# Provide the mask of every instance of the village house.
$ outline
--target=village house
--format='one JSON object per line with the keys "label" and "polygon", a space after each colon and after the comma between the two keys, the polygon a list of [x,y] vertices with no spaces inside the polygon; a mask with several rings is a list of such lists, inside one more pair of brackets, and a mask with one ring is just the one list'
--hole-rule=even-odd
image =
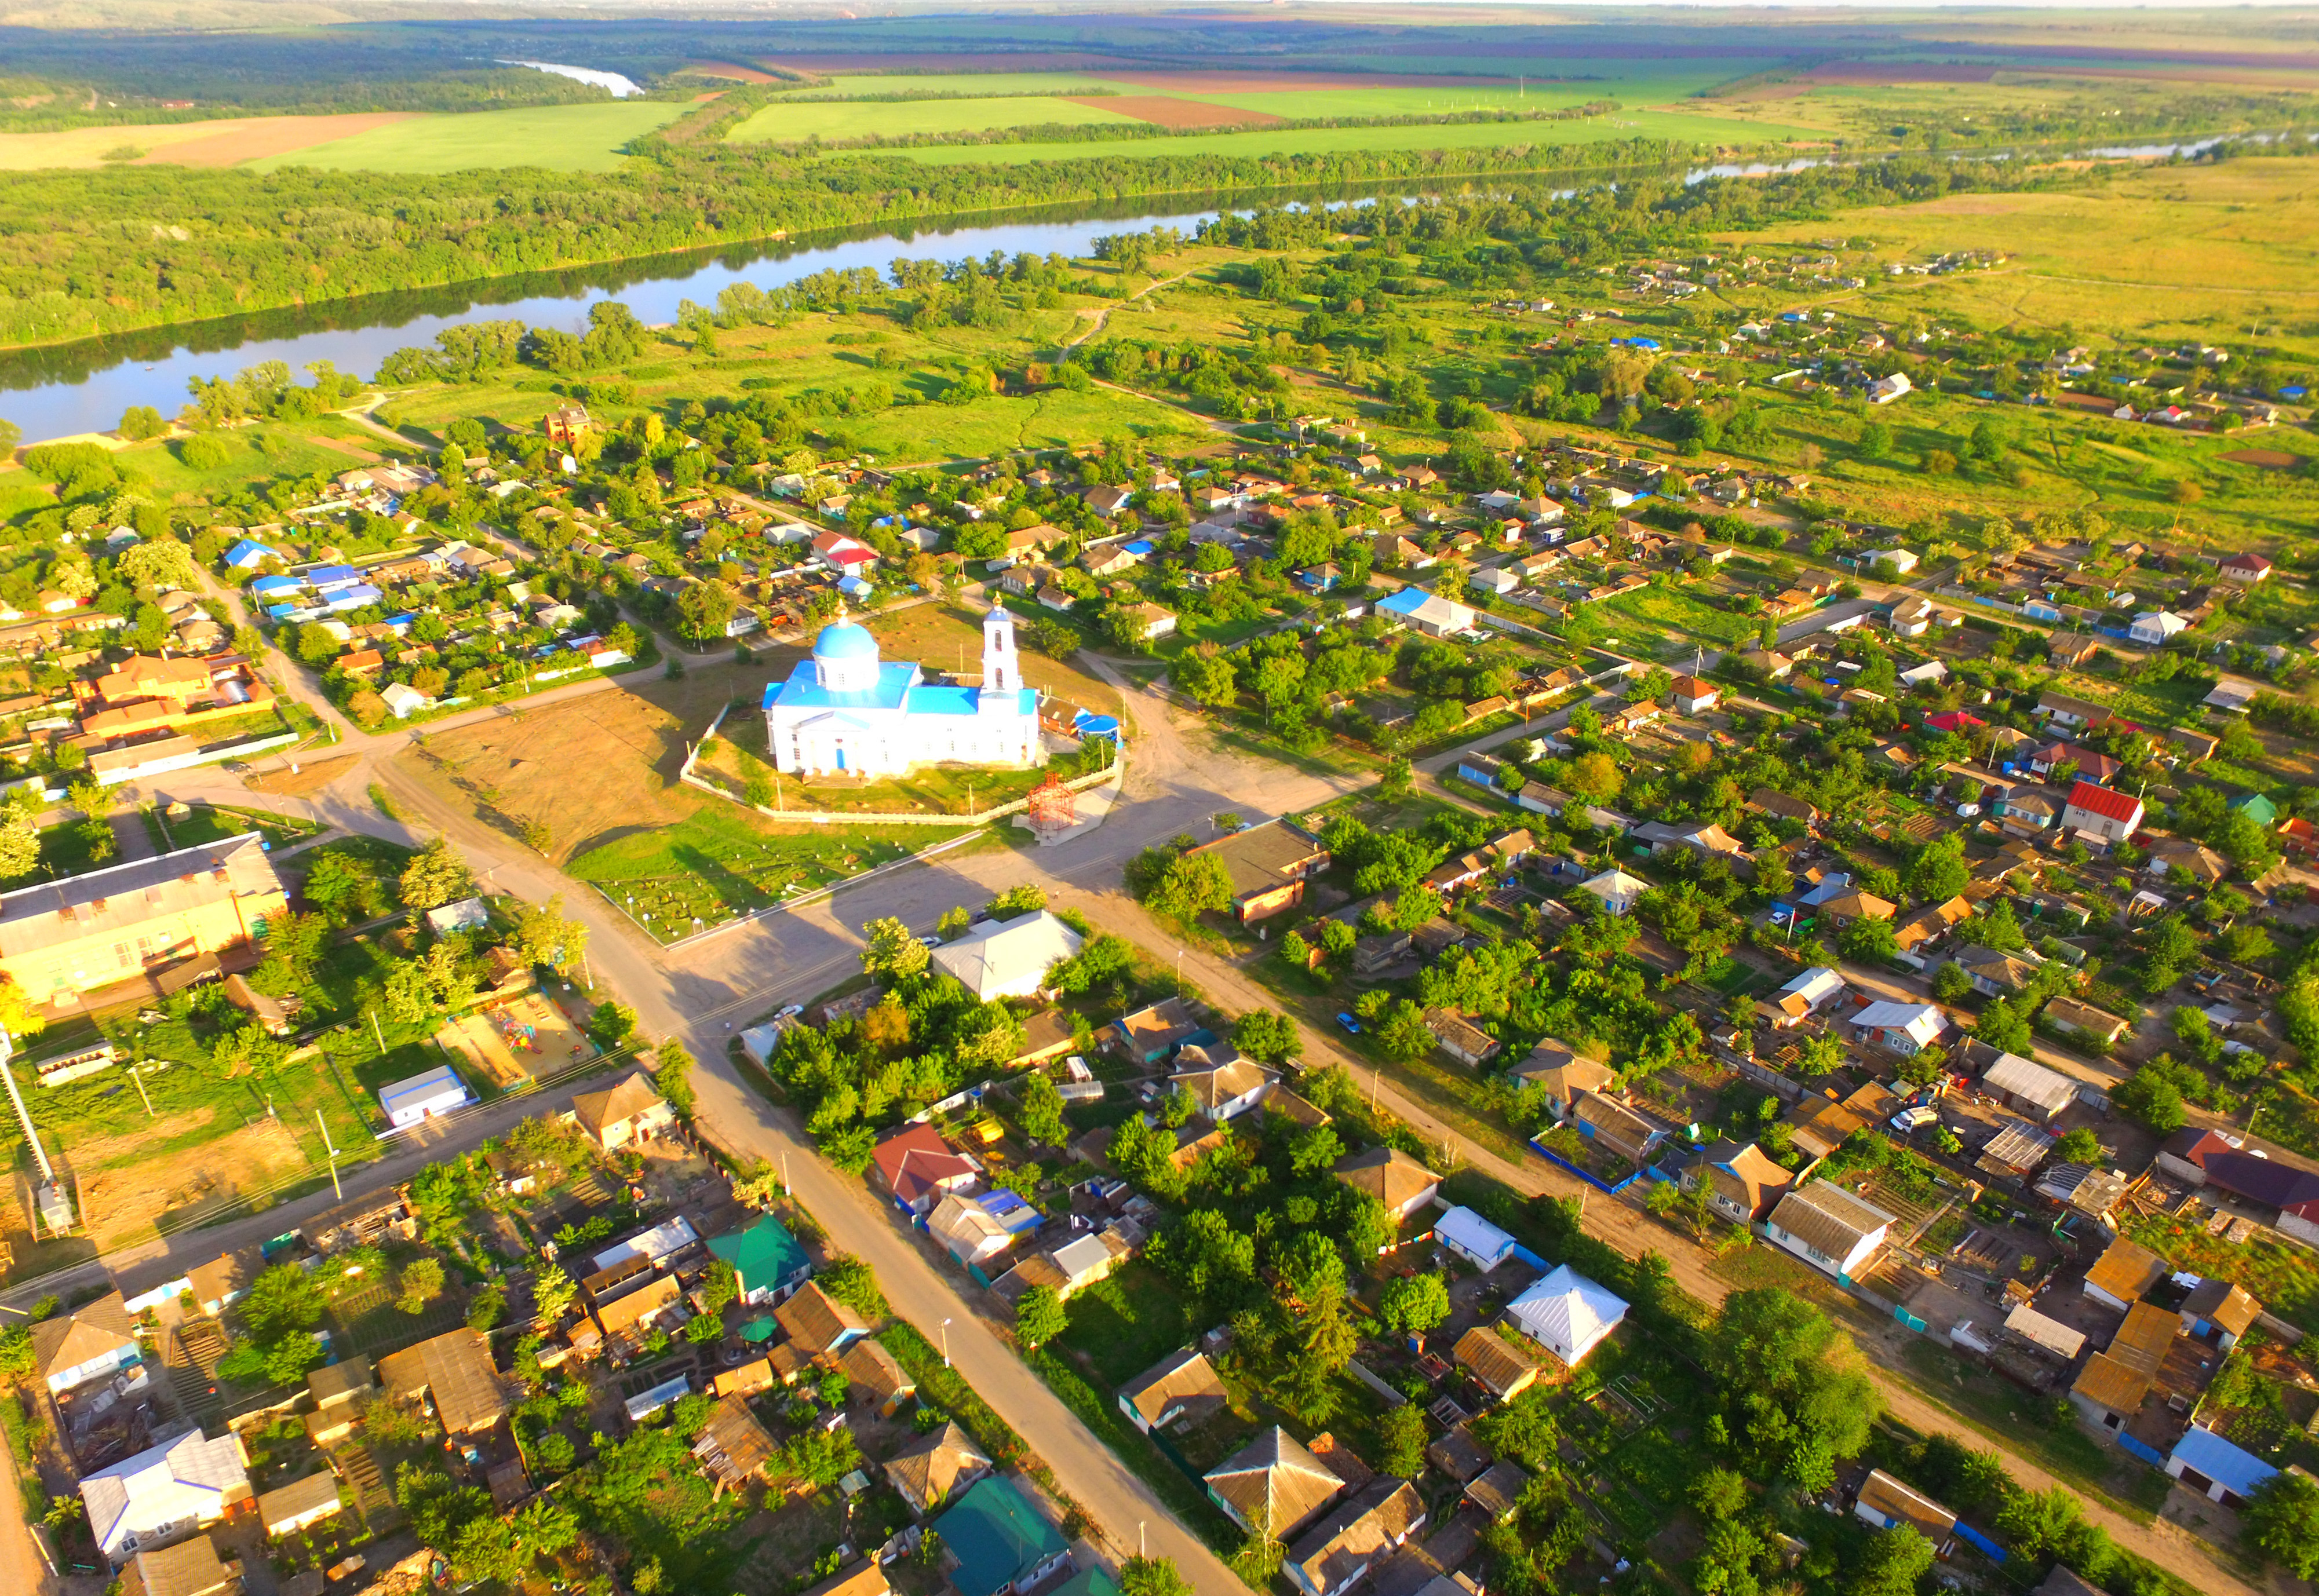
{"label": "village house", "polygon": [[942,1506],[958,1490],[973,1482],[992,1467],[991,1462],[954,1421],[947,1421],[907,1445],[883,1465],[888,1481],[915,1513],[922,1517]]}
{"label": "village house", "polygon": [[1793,1184],[1794,1175],[1773,1161],[1756,1144],[1751,1142],[1718,1159],[1713,1153],[1683,1171],[1679,1182],[1685,1192],[1695,1189],[1703,1182],[1709,1187],[1709,1204],[1717,1213],[1736,1224],[1749,1225],[1763,1220]]}
{"label": "village house", "polygon": [[933,1524],[949,1566],[950,1582],[961,1596],[1024,1596],[1072,1564],[1072,1554],[1060,1534],[1023,1495],[1010,1481],[987,1474],[966,1490]]}
{"label": "village house", "polygon": [[1260,1434],[1245,1447],[1202,1476],[1210,1500],[1244,1532],[1268,1535],[1274,1539],[1287,1543],[1320,1515],[1344,1491],[1344,1481],[1277,1424]]}
{"label": "village house", "polygon": [[871,1325],[849,1305],[828,1295],[817,1282],[808,1281],[773,1310],[776,1324],[807,1358],[833,1358],[870,1331]]}
{"label": "village house", "polygon": [[672,1108],[654,1091],[649,1076],[638,1070],[607,1090],[580,1094],[574,1096],[569,1117],[605,1151],[617,1151],[647,1141],[671,1127],[676,1119]]}
{"label": "village house", "polygon": [[1285,912],[1304,902],[1306,880],[1328,868],[1331,854],[1316,837],[1278,818],[1241,829],[1190,849],[1186,855],[1214,857],[1223,863],[1232,885],[1232,915],[1243,924],[1254,924]]}
{"label": "village house", "polygon": [[1883,1246],[1895,1218],[1828,1180],[1817,1180],[1791,1190],[1781,1199],[1765,1223],[1765,1234],[1774,1244],[1803,1258],[1845,1283],[1856,1276]]}
{"label": "village house", "polygon": [[1439,1192],[1440,1178],[1421,1163],[1397,1149],[1377,1146],[1340,1159],[1331,1170],[1336,1179],[1380,1201],[1396,1221],[1403,1221],[1432,1201]]}
{"label": "village house", "polygon": [[1507,1304],[1506,1318],[1569,1367],[1575,1368],[1595,1347],[1612,1334],[1626,1317],[1628,1303],[1565,1264],[1548,1273]]}
{"label": "village house", "polygon": [[195,1429],[82,1476],[79,1483],[89,1534],[117,1570],[140,1551],[165,1547],[192,1537],[251,1498],[247,1454],[239,1436],[231,1431],[212,1439]]}
{"label": "village house", "polygon": [[1466,1330],[1453,1348],[1451,1363],[1496,1401],[1510,1401],[1534,1384],[1544,1370],[1544,1366],[1506,1337],[1488,1326],[1475,1325]]}
{"label": "village house", "polygon": [[1121,1387],[1116,1399],[1121,1411],[1141,1431],[1175,1429],[1196,1429],[1229,1406],[1229,1393],[1205,1354],[1187,1348],[1172,1354]]}

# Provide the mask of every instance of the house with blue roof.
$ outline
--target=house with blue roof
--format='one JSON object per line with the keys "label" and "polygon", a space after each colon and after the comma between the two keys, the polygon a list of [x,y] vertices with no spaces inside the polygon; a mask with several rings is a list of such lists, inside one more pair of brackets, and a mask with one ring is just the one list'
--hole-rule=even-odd
{"label": "house with blue roof", "polygon": [[361,573],[354,567],[346,565],[328,565],[311,568],[302,573],[304,582],[318,591],[326,591],[352,585],[361,581]]}
{"label": "house with blue roof", "polygon": [[928,684],[916,663],[882,662],[877,641],[866,628],[842,617],[817,635],[810,660],[800,663],[785,681],[767,685],[762,704],[773,763],[781,771],[811,775],[840,773],[874,779],[902,775],[916,765],[943,762],[1022,767],[1044,763],[1045,749],[1039,722],[1039,695],[1023,681],[1013,616],[1001,606],[985,617],[981,683],[972,686]]}
{"label": "house with blue roof", "polygon": [[304,584],[299,578],[287,575],[269,575],[257,578],[248,583],[248,590],[252,595],[262,600],[302,591]]}
{"label": "house with blue roof", "polygon": [[237,542],[225,555],[224,563],[230,568],[239,570],[254,569],[267,559],[280,560],[282,556],[277,551],[253,539],[245,538]]}
{"label": "house with blue roof", "polygon": [[1072,1564],[1071,1551],[1056,1528],[1037,1511],[1011,1482],[988,1474],[977,1482],[932,1525],[953,1564],[949,1571],[950,1582],[961,1596],[1016,1596]]}
{"label": "house with blue roof", "polygon": [[2195,1423],[2187,1429],[2166,1461],[2165,1473],[2234,1510],[2244,1507],[2260,1487],[2281,1471],[2212,1430]]}

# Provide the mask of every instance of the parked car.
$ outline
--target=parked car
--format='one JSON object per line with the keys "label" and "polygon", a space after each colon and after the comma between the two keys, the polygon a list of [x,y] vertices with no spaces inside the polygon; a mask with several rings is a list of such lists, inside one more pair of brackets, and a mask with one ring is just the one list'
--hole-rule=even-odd
{"label": "parked car", "polygon": [[1349,1013],[1340,1012],[1336,1015],[1337,1023],[1349,1034],[1361,1034],[1362,1026],[1356,1017]]}
{"label": "parked car", "polygon": [[789,1019],[801,1016],[804,1012],[804,1005],[800,1004],[791,1004],[781,1008],[776,1014],[775,1019]]}
{"label": "parked car", "polygon": [[1938,1123],[1939,1116],[1936,1110],[1926,1105],[1917,1105],[1892,1115],[1890,1123],[1894,1130],[1905,1135]]}

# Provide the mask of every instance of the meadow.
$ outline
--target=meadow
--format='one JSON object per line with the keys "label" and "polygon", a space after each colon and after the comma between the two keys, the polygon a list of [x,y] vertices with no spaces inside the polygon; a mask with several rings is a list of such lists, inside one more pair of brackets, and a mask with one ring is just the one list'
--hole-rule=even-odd
{"label": "meadow", "polygon": [[682,103],[632,100],[602,104],[543,107],[414,118],[317,146],[249,161],[249,168],[266,173],[292,166],[429,175],[471,169],[528,167],[566,172],[610,172],[621,163],[623,147],[631,140],[659,128],[692,108]]}
{"label": "meadow", "polygon": [[1090,73],[1033,72],[879,74],[841,77],[826,86],[784,91],[780,102],[852,100],[887,95],[989,97],[1014,95],[1059,95],[1142,93],[1132,86]]}
{"label": "meadow", "polygon": [[2012,257],[1995,270],[1937,276],[1872,277],[1866,291],[1812,290],[1776,302],[1782,311],[1822,302],[1902,321],[1950,317],[1981,328],[2072,329],[2163,344],[2193,337],[2226,342],[2233,330],[2269,324],[2269,338],[2309,322],[2319,304],[2309,263],[2319,248],[2319,207],[2309,201],[2314,167],[2301,159],[2252,158],[2191,169],[2159,165],[2116,174],[2099,188],[2062,192],[1954,195],[1921,204],[1844,211],[1809,224],[1728,236],[1730,245],[1769,251],[1806,248],[1823,236],[1845,235],[1886,259],[1926,260],[1941,252],[1993,248]]}
{"label": "meadow", "polygon": [[1676,112],[1620,111],[1606,116],[1584,119],[1275,129],[1155,139],[913,148],[891,153],[930,166],[1109,159],[1206,157],[1259,158],[1280,156],[1490,148],[1520,149],[1584,145],[1633,140],[1655,140],[1728,149],[1757,147],[1768,140],[1813,138],[1810,130]]}
{"label": "meadow", "polygon": [[1135,117],[1066,99],[1047,96],[1020,95],[1002,97],[878,101],[822,100],[805,104],[780,103],[756,112],[737,125],[727,137],[730,142],[797,142],[813,139],[835,141],[880,137],[980,132],[1014,127],[1134,122]]}

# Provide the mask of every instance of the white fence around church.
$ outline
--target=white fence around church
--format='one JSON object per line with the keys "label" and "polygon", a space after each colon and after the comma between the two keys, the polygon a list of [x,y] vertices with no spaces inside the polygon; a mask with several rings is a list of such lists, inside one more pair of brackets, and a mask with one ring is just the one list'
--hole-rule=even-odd
{"label": "white fence around church", "polygon": [[[871,824],[901,824],[972,828],[1029,808],[1027,797],[961,815],[925,810],[883,811],[772,808],[751,803],[719,784],[697,776],[693,771],[701,748],[714,738],[733,705],[729,702],[720,709],[700,741],[691,745],[680,769],[680,781],[777,820],[824,825]],[[1063,784],[1077,792],[1123,779],[1124,748],[1116,744],[1112,766],[1103,771],[1074,778]]]}

